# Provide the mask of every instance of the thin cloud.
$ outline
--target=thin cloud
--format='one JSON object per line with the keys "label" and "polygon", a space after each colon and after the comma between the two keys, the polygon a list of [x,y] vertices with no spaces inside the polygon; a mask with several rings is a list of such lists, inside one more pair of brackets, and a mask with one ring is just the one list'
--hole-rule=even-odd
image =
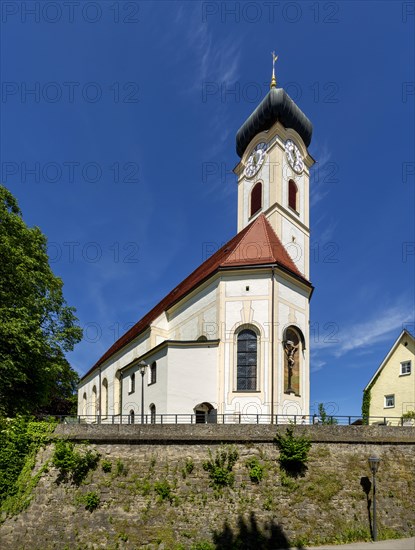
{"label": "thin cloud", "polygon": [[371,347],[381,342],[390,341],[401,331],[404,324],[409,322],[412,317],[412,313],[409,307],[402,300],[367,319],[364,321],[339,330],[337,337],[338,342],[330,341],[332,342],[322,340],[313,345],[313,350],[322,349],[338,358],[348,353],[356,351],[363,352],[368,352]]}
{"label": "thin cloud", "polygon": [[324,361],[317,359],[313,359],[311,356],[310,363],[310,372],[313,373],[317,372],[323,369],[323,368],[327,363]]}

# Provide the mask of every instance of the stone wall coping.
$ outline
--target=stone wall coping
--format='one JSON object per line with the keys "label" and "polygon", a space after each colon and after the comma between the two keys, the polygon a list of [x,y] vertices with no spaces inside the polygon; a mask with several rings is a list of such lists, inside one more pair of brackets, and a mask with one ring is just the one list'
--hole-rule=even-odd
{"label": "stone wall coping", "polygon": [[[58,437],[73,440],[87,440],[91,442],[137,444],[151,443],[174,444],[178,443],[195,444],[199,442],[224,443],[236,443],[259,442],[272,443],[277,432],[284,434],[288,425],[229,425],[211,424],[183,425],[179,424],[165,425],[144,425],[136,424],[132,425],[84,424],[59,424],[56,428],[54,434]],[[313,443],[352,443],[369,444],[373,443],[390,444],[415,444],[415,426],[353,426],[309,425],[307,426],[291,426],[296,435],[303,434],[308,436]]]}

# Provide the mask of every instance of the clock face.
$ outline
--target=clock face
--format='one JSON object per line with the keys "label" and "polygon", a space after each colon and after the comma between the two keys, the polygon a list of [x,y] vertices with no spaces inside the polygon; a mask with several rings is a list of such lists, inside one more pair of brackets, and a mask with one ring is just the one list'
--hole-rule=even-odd
{"label": "clock face", "polygon": [[304,164],[301,153],[299,149],[295,143],[291,140],[287,140],[285,144],[285,149],[287,158],[290,165],[296,174],[301,174],[304,168]]}
{"label": "clock face", "polygon": [[245,168],[244,173],[246,177],[250,178],[254,176],[258,171],[262,165],[265,159],[266,155],[267,145],[265,142],[260,142],[262,143],[257,144],[248,159]]}

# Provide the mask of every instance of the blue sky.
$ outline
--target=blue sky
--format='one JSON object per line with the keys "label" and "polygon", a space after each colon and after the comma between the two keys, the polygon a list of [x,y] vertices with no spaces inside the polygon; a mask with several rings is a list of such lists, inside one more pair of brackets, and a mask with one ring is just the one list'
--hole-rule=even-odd
{"label": "blue sky", "polygon": [[28,225],[38,225],[48,237],[52,268],[64,281],[65,298],[74,306],[86,334],[69,359],[82,375],[123,332],[205,259],[209,250],[214,250],[236,233],[236,180],[231,171],[238,161],[235,151],[235,133],[268,90],[272,49],[278,53],[277,80],[313,122],[314,130],[310,153],[318,162],[311,181],[311,279],[315,289],[311,304],[311,413],[318,402],[324,402],[331,413],[359,415],[363,389],[404,326],[414,330],[414,2],[87,2],[1,2],[1,154],[2,181],[17,197]]}

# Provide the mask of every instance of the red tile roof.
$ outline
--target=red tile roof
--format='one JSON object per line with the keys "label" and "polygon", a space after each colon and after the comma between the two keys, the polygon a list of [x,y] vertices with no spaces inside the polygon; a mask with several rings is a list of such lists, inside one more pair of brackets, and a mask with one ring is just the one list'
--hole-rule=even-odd
{"label": "red tile roof", "polygon": [[311,287],[311,283],[302,275],[285,249],[280,240],[263,214],[261,215],[229,241],[221,248],[204,262],[139,321],[111,346],[107,351],[87,373],[84,377],[88,375],[105,361],[148,328],[155,319],[174,304],[219,270],[220,268],[243,267],[254,265],[276,264],[288,271],[307,285]]}

